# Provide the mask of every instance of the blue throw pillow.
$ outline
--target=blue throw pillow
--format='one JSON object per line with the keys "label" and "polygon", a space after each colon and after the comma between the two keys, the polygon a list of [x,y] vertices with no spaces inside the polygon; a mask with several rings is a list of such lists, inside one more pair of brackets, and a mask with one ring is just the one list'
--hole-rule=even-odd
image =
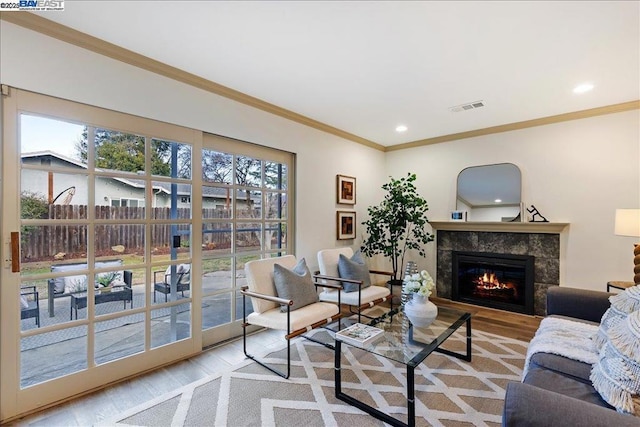
{"label": "blue throw pillow", "polygon": [[[292,270],[278,264],[274,264],[274,282],[276,289],[277,297],[288,299],[293,301],[291,308],[292,311],[305,306],[316,302],[319,300],[313,280],[304,258],[302,258]],[[282,304],[281,311],[287,312],[287,306]]]}
{"label": "blue throw pillow", "polygon": [[[364,260],[359,250],[350,259],[342,254],[339,255],[338,266],[338,270],[340,278],[363,281],[362,286],[363,289],[371,285],[369,272]],[[357,284],[352,283],[342,282],[344,292],[354,292],[358,291],[359,287]]]}

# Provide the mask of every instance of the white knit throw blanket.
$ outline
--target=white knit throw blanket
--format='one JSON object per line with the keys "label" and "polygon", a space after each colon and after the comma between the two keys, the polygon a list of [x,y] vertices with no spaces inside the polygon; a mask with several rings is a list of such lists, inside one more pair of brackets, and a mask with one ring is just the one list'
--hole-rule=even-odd
{"label": "white knit throw blanket", "polygon": [[582,323],[562,318],[548,317],[543,319],[534,337],[529,344],[522,376],[523,381],[526,376],[528,371],[530,359],[533,354],[541,352],[555,354],[589,364],[594,364],[598,359],[598,354],[593,339],[598,330],[598,326]]}

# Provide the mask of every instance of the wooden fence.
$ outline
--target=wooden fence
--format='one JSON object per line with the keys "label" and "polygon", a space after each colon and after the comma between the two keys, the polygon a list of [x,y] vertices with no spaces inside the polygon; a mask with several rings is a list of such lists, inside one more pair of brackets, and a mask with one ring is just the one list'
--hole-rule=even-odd
{"label": "wooden fence", "polygon": [[[95,250],[98,255],[111,251],[112,246],[123,245],[126,253],[143,254],[145,242],[144,224],[127,224],[127,221],[143,219],[145,214],[145,208],[126,207],[95,206],[95,219],[118,220],[119,224],[103,224],[95,226]],[[52,257],[58,253],[76,254],[87,253],[87,228],[83,225],[54,225],[48,226],[23,226],[21,248],[23,261],[34,260]],[[187,246],[190,239],[189,224],[151,224],[151,248],[167,248],[171,246],[174,235],[181,235],[181,244]],[[202,242],[216,248],[228,248],[231,244],[231,231],[227,222],[218,222],[207,225]],[[51,205],[49,209],[49,219],[60,220],[87,219],[87,205]],[[202,219],[225,219],[226,211],[219,209],[203,209]],[[171,208],[152,208],[152,219],[161,220],[171,220]],[[176,219],[189,219],[191,214],[189,208],[178,208]]]}

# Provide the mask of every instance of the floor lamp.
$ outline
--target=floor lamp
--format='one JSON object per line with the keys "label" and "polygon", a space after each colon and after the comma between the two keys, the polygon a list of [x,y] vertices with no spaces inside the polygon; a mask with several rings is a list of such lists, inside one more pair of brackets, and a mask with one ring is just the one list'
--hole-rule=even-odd
{"label": "floor lamp", "polygon": [[[640,209],[616,209],[615,222],[615,234],[621,236],[640,237]],[[640,244],[635,244],[634,253],[634,284],[640,284]]]}

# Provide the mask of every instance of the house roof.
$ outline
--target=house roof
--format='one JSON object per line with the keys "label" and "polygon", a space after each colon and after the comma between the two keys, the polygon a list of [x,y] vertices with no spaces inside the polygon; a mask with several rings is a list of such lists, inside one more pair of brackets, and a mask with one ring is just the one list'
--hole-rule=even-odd
{"label": "house roof", "polygon": [[[52,151],[47,150],[43,151],[24,153],[20,156],[24,159],[33,158],[52,157],[56,158],[74,167],[86,169],[87,165],[79,161],[57,153]],[[207,186],[202,186],[203,197],[210,198],[227,199],[227,189],[223,187]],[[134,188],[144,188],[145,180],[132,178],[131,179],[125,178],[116,177],[112,178],[108,178]],[[162,181],[154,181],[153,188],[155,192],[161,192],[168,195],[171,194],[171,183]],[[191,184],[178,183],[176,195],[181,196],[192,196]],[[244,197],[244,190],[239,190],[240,197]],[[259,198],[252,197],[253,201]],[[101,171],[100,168],[95,170]]]}

